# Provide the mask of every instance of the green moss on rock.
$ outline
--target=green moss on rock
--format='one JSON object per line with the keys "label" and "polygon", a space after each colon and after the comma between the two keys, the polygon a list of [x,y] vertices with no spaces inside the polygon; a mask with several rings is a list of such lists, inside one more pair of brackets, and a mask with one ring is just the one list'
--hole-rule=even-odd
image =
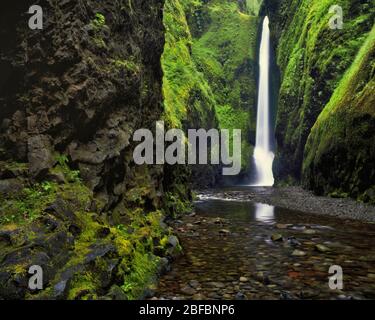
{"label": "green moss on rock", "polygon": [[[374,17],[373,5],[371,1],[345,0],[340,1],[330,0],[303,1],[295,0],[265,0],[262,12],[270,16],[272,33],[274,39],[277,44],[277,60],[281,73],[281,84],[276,129],[278,148],[276,159],[276,174],[279,179],[287,179],[289,175],[297,179],[301,177],[303,157],[306,141],[315,122],[341,81],[346,71],[350,67],[373,25]],[[334,15],[329,12],[332,5],[341,5],[343,12],[344,26],[342,30],[330,29],[329,20]]]}
{"label": "green moss on rock", "polygon": [[204,128],[241,129],[243,136],[242,154],[243,158],[242,165],[245,172],[252,153],[252,145],[255,136],[256,94],[256,76],[257,72],[255,63],[258,20],[254,15],[258,8],[259,3],[248,1],[248,11],[242,10],[245,4],[223,0],[202,1],[180,0],[168,0],[165,6],[164,23],[166,27],[166,44],[162,61],[164,73],[164,92],[166,116],[172,126],[187,128]]}
{"label": "green moss on rock", "polygon": [[375,181],[375,168],[374,164],[375,154],[375,56],[375,28],[373,28],[352,64],[350,68],[345,74],[334,93],[313,127],[306,146],[303,168],[303,179],[305,186],[314,190],[318,193],[345,194],[366,202],[375,203],[374,185]]}

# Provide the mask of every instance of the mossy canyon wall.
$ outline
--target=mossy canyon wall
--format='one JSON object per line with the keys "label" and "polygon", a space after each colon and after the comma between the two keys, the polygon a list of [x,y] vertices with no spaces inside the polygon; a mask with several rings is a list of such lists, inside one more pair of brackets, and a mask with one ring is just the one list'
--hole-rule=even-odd
{"label": "mossy canyon wall", "polygon": [[[330,194],[334,196],[351,196],[360,200],[374,202],[375,165],[374,70],[374,1],[343,0],[339,1],[327,0],[323,1],[265,0],[261,12],[270,16],[273,39],[277,53],[277,60],[281,74],[281,84],[276,129],[278,148],[275,164],[275,172],[279,181],[302,181],[305,186],[319,194]],[[332,29],[328,26],[333,14],[329,11],[332,5],[340,5],[343,10],[343,29]]]}
{"label": "mossy canyon wall", "polygon": [[[170,201],[163,179],[165,175],[163,166],[137,167],[133,161],[133,132],[140,128],[154,128],[155,122],[162,117],[162,70],[160,60],[164,47],[163,0],[111,1],[41,0],[37,1],[8,1],[0,14],[1,49],[0,62],[0,267],[0,297],[18,299],[28,298],[79,299],[128,299],[140,297],[143,289],[166,262],[166,258],[179,248],[178,242],[170,233],[164,222],[165,215],[183,208],[182,202],[174,198]],[[44,9],[44,30],[28,30],[28,9],[31,4],[38,4]],[[28,267],[37,264],[44,269],[43,290],[34,292],[28,290]]]}
{"label": "mossy canyon wall", "polygon": [[[190,128],[201,128],[242,129],[242,176],[248,172],[255,141],[256,113],[256,100],[257,96],[256,81],[258,70],[256,59],[258,20],[257,14],[259,7],[258,1],[240,1],[218,0],[201,1],[181,0],[168,0],[166,4],[164,20],[166,27],[166,45],[162,60],[164,73],[164,90],[166,113],[167,120],[175,127]],[[213,169],[207,173],[207,167],[193,170],[192,180],[197,181],[201,176],[208,186],[221,181]]]}

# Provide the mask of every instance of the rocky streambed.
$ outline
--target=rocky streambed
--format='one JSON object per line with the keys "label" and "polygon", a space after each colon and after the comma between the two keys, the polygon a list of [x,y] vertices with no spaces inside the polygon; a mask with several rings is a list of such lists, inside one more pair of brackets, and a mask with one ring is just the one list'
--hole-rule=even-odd
{"label": "rocky streambed", "polygon": [[[200,194],[196,203],[196,211],[190,215],[173,222],[173,226],[182,243],[184,254],[173,263],[170,272],[162,277],[153,299],[217,299],[221,300],[242,299],[375,299],[375,224],[357,220],[310,213],[253,202],[254,198],[260,199],[264,193],[273,192],[269,190],[244,189],[240,191],[227,190],[213,191]],[[335,265],[341,267],[343,272],[343,290],[333,290],[329,287],[330,267]],[[333,200],[329,207],[334,211]],[[307,205],[313,200],[305,200]]]}

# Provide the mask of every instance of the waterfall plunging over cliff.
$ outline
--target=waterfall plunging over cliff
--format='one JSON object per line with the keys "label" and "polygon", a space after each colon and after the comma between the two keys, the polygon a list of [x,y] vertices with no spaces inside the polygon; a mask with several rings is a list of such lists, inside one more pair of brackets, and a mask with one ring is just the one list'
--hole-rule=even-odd
{"label": "waterfall plunging over cliff", "polygon": [[256,178],[253,186],[274,186],[274,178],[272,168],[274,158],[274,154],[271,148],[270,137],[271,128],[270,123],[270,109],[269,86],[270,58],[270,39],[269,20],[266,15],[263,22],[262,35],[259,56],[259,64],[260,70],[257,115],[257,121],[256,144],[254,152],[254,156],[256,173]]}

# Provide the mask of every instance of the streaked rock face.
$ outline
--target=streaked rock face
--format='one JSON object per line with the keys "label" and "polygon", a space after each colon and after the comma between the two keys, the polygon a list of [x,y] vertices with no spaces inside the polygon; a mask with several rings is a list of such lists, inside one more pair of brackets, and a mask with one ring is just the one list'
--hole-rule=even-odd
{"label": "streaked rock face", "polygon": [[[158,244],[164,233],[157,223],[138,237],[139,230],[119,231],[113,226],[130,224],[127,208],[133,213],[139,210],[133,219],[139,219],[142,226],[153,217],[158,221],[163,194],[162,189],[163,168],[150,167],[142,168],[131,164],[133,149],[131,138],[134,131],[140,128],[152,128],[163,112],[161,91],[162,75],[160,60],[164,45],[164,30],[162,18],[163,0],[114,1],[37,0],[33,1],[6,1],[0,13],[0,203],[0,299],[48,298],[57,299],[96,299],[108,294],[107,298],[123,299],[127,297],[119,287],[124,284],[125,265],[128,269],[134,257],[130,254],[139,248],[152,254],[152,248],[143,249],[151,238]],[[28,289],[28,268],[32,265],[40,265],[44,272],[43,285],[45,290],[30,293]],[[44,19],[44,30],[29,30],[27,10],[32,3],[43,7]],[[75,174],[79,169],[80,179]]]}
{"label": "streaked rock face", "polygon": [[164,43],[162,16],[163,1],[138,1],[130,7],[129,1],[54,1],[38,1],[44,12],[44,30],[32,30],[28,29],[28,7],[36,1],[11,1],[1,13],[1,28],[2,45],[0,61],[2,71],[0,78],[0,161],[15,161],[30,164],[30,177],[39,180],[44,179],[54,164],[53,157],[55,153],[65,154],[82,173],[83,178],[92,189],[107,194],[110,202],[116,202],[117,196],[113,191],[128,181],[135,173],[129,166],[131,151],[131,137],[134,129],[150,127],[161,116],[161,77],[160,58]]}

